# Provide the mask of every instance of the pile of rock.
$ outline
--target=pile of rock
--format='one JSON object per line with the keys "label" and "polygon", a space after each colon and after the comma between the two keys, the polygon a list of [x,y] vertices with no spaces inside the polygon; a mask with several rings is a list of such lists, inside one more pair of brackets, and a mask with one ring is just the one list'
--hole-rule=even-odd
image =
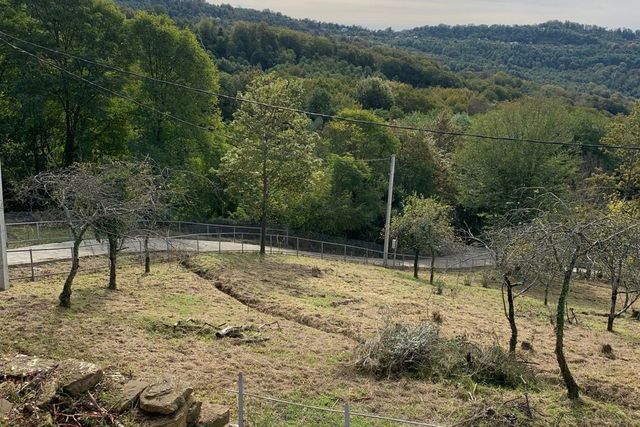
{"label": "pile of rock", "polygon": [[145,388],[140,391],[138,409],[136,413],[136,418],[143,427],[181,427],[190,426],[213,427],[225,427],[229,421],[229,409],[218,406],[206,406],[206,417],[200,417],[204,415],[202,403],[195,400],[192,394],[193,389],[179,380],[171,378],[166,378]]}
{"label": "pile of rock", "polygon": [[20,355],[0,360],[0,424],[32,425],[53,424],[64,406],[77,412],[82,407],[93,417],[98,416],[114,425],[123,425],[118,419],[133,419],[137,425],[145,427],[226,427],[229,422],[229,408],[216,405],[205,405],[195,400],[192,388],[178,379],[168,378],[155,382],[127,379],[118,373],[110,373],[107,380],[102,369],[91,363],[73,359],[69,359],[59,362],[52,360]]}

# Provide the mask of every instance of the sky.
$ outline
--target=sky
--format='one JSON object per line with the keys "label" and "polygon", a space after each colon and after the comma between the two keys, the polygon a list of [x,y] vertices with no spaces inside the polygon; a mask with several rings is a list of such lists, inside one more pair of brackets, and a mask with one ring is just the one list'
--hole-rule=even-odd
{"label": "sky", "polygon": [[637,0],[311,0],[206,0],[215,4],[222,3],[262,10],[269,9],[296,18],[308,18],[320,21],[351,25],[357,25],[374,29],[382,29],[386,28],[403,29],[426,25],[450,24],[532,24],[553,20],[570,21],[612,28],[626,27],[624,28],[640,29],[640,5]]}

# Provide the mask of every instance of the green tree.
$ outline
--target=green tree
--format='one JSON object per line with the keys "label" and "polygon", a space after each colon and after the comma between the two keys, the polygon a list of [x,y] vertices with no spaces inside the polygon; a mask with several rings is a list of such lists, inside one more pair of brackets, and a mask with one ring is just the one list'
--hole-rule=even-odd
{"label": "green tree", "polygon": [[640,198],[640,151],[607,148],[608,145],[625,146],[638,146],[640,139],[640,103],[636,103],[630,115],[616,117],[609,127],[606,134],[602,139],[602,143],[605,150],[613,157],[614,165],[613,176],[618,197],[624,200],[631,200]]}
{"label": "green tree", "polygon": [[[260,254],[265,255],[266,232],[269,218],[274,212],[282,209],[294,195],[304,190],[307,185],[315,163],[314,149],[318,139],[317,134],[307,131],[310,121],[305,115],[291,111],[265,108],[252,103],[244,103],[235,114],[232,129],[233,147],[224,155],[219,172],[229,191],[236,201],[239,209],[244,211],[252,218],[260,221],[261,227]],[[241,96],[246,99],[293,108],[300,108],[303,94],[299,83],[282,79],[269,75],[255,79],[250,85],[246,93]]]}
{"label": "green tree", "polygon": [[[180,212],[189,217],[210,217],[222,204],[215,192],[215,177],[213,172],[218,166],[222,154],[223,128],[216,97],[206,93],[198,93],[151,80],[131,82],[130,89],[137,99],[154,108],[157,112],[151,112],[143,108],[137,109],[131,120],[135,125],[137,137],[133,145],[135,154],[141,158],[150,155],[159,165],[189,172],[189,188],[194,205]],[[208,91],[219,91],[218,74],[214,62],[189,30],[180,30],[169,17],[139,12],[127,24],[129,37],[128,50],[135,71],[153,79],[165,80]],[[171,119],[165,113],[178,117],[197,126]]]}
{"label": "green tree", "polygon": [[[579,161],[575,151],[561,146],[471,138],[457,152],[456,160],[459,176],[458,187],[460,203],[465,207],[473,209],[482,215],[499,215],[518,208],[526,207],[539,192],[541,188],[561,194],[568,189],[567,184],[576,174]],[[522,102],[505,104],[496,110],[475,118],[470,132],[492,136],[559,141],[571,141],[572,137],[567,126],[568,120],[567,107],[560,102],[537,99],[532,99]]]}
{"label": "green tree", "polygon": [[356,88],[356,98],[365,109],[375,110],[376,109],[390,109],[394,104],[394,98],[391,89],[384,80],[378,77],[373,77],[360,81]]}
{"label": "green tree", "polygon": [[451,246],[455,242],[454,230],[452,224],[452,211],[450,207],[434,199],[410,196],[405,200],[402,214],[393,219],[391,225],[391,235],[398,240],[399,246],[414,251],[414,277],[418,279],[419,259],[420,253],[427,252],[431,256],[430,277],[430,283],[433,285],[435,256],[441,253]]}
{"label": "green tree", "polygon": [[[118,91],[123,85],[122,79],[115,79],[107,69],[91,65],[66,55],[73,55],[109,64],[124,65],[119,53],[123,40],[124,16],[110,0],[36,0],[30,1],[12,0],[6,9],[14,20],[4,22],[2,27],[29,40],[64,53],[47,55],[47,61],[54,63],[59,67],[94,83]],[[68,166],[77,160],[93,160],[98,154],[110,153],[114,145],[111,138],[116,127],[121,125],[122,110],[112,109],[113,97],[89,86],[61,70],[32,62],[22,53],[12,50],[12,58],[18,65],[20,86],[29,90],[19,95],[20,107],[25,109],[23,115],[44,113],[42,118],[55,111],[56,128],[55,133],[59,133],[62,147],[54,149],[52,154],[59,154],[63,165]],[[34,133],[42,123],[33,122],[31,128]],[[121,143],[117,147],[117,151],[126,150],[126,145]],[[33,46],[21,45],[25,50],[34,51]],[[41,127],[39,133],[33,137],[44,137]],[[53,131],[47,123],[47,132]]]}

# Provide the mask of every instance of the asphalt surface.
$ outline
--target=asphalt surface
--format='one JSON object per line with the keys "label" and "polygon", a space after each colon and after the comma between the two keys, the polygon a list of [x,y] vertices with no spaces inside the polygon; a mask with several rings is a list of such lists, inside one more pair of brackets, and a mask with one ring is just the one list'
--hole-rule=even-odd
{"label": "asphalt surface", "polygon": [[[151,238],[149,242],[150,251],[168,251],[213,252],[243,252],[250,253],[259,251],[259,245],[252,243],[243,243],[224,240],[220,241],[168,238],[170,239]],[[8,251],[8,264],[15,266],[41,263],[53,261],[71,259],[72,242],[62,242],[35,245],[12,249]],[[483,249],[471,248],[462,253],[435,258],[435,268],[444,269],[450,268],[457,269],[473,268],[491,265],[489,254]],[[347,261],[377,264],[382,264],[381,255],[372,256],[372,250],[367,258],[365,249],[357,250],[358,254],[354,257],[352,249],[347,246],[347,254],[326,253],[322,254],[319,250],[313,252],[308,250],[282,249],[275,246],[267,246],[267,253],[280,253],[295,254],[332,259],[342,259]],[[101,256],[108,254],[108,245],[104,242],[99,242],[95,240],[87,240],[82,242],[80,249],[80,257]],[[143,239],[131,239],[126,242],[122,251],[129,253],[141,253],[143,249]],[[413,265],[413,257],[399,255],[395,257],[391,252],[389,261],[390,265],[409,267]],[[421,257],[420,264],[421,268],[430,265],[430,259]],[[341,245],[331,245],[335,248],[339,249]]]}

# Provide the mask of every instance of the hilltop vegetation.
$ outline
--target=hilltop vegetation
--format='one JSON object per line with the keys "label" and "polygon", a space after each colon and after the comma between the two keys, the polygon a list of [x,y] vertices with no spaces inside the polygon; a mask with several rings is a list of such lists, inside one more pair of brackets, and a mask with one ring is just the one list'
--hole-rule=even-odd
{"label": "hilltop vegetation", "polygon": [[638,98],[640,39],[639,32],[626,29],[609,29],[569,22],[552,21],[536,25],[501,25],[427,26],[401,31],[374,31],[354,26],[347,26],[290,18],[276,12],[212,5],[202,0],[193,0],[177,2],[166,0],[118,0],[122,4],[136,8],[164,10],[176,19],[197,20],[206,17],[213,17],[223,23],[242,21],[261,22],[298,31],[335,37],[354,43],[376,44],[402,48],[415,52],[422,52],[448,66],[452,71],[467,72],[485,77],[501,71],[541,85],[545,84],[588,94],[589,102],[600,108],[615,113],[627,110],[629,98]]}

